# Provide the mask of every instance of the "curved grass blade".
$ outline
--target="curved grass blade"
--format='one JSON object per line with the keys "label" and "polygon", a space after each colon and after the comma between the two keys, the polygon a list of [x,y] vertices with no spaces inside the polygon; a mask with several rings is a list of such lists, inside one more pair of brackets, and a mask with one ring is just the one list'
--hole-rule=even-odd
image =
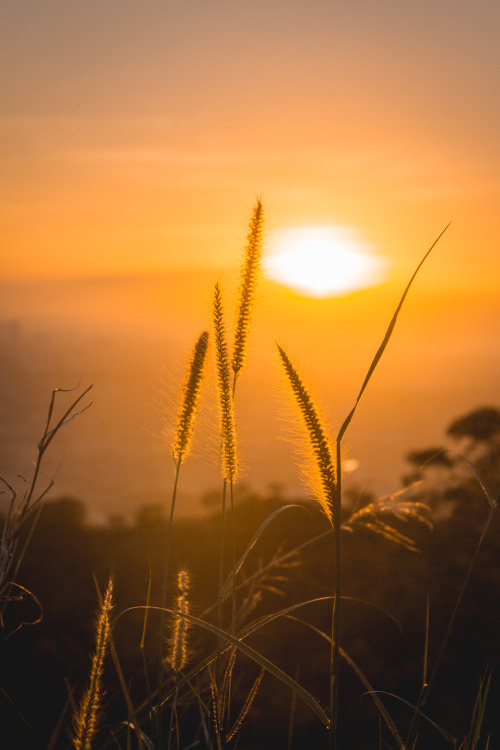
{"label": "curved grass blade", "polygon": [[449,223],[439,235],[424,256],[418,265],[406,287],[403,293],[388,327],[382,342],[373,359],[362,385],[354,406],[342,425],[338,434],[338,440],[340,441],[345,433],[350,423],[363,394],[386,348],[395,327],[398,317],[407,295],[416,277],[424,263],[436,245],[448,228]]}
{"label": "curved grass blade", "polygon": [[[330,596],[325,596],[297,603],[277,612],[262,618],[245,628],[237,637],[230,634],[209,623],[191,615],[184,615],[176,610],[166,608],[165,612],[176,615],[185,616],[192,624],[200,627],[212,633],[223,640],[228,644],[225,648],[235,647],[268,671],[292,690],[296,691],[298,695],[313,711],[328,729],[329,719],[312,695],[301,686],[296,681],[242,640],[273,621],[301,607],[318,602],[331,600]],[[216,660],[215,650],[187,674],[180,678],[177,684],[178,689],[190,681],[198,674]],[[160,707],[164,705],[174,693],[173,688],[162,699]],[[127,609],[120,613],[119,618],[127,612],[143,608],[143,606],[135,606]],[[141,710],[147,705],[143,702],[137,711]],[[150,607],[151,610],[159,610],[159,607]]]}
{"label": "curved grass blade", "polygon": [[190,623],[210,632],[231,646],[235,647],[275,677],[297,693],[298,696],[305,702],[318,717],[327,729],[329,725],[329,719],[314,697],[298,683],[277,666],[242,640],[207,622],[188,614],[173,610],[167,609],[167,612],[187,619]]}
{"label": "curved grass blade", "polygon": [[[302,508],[304,507],[297,504],[288,504],[288,505],[281,507],[268,516],[260,526],[252,538],[240,559],[236,565],[234,571],[234,576],[240,571],[248,556],[262,534],[271,522],[282,512],[288,509],[295,508]],[[224,583],[221,594],[223,602],[225,601],[230,594],[233,583],[233,572],[231,572]]]}
{"label": "curved grass blade", "polygon": [[[405,745],[399,734],[395,725],[380,699],[368,680],[362,671],[347,653],[340,647],[340,654],[353,670],[369,693],[381,715],[384,719],[391,733],[398,744],[400,750],[405,750]],[[317,627],[296,617],[290,616],[289,618],[308,627],[323,638],[330,644],[331,638]]]}
{"label": "curved grass blade", "polygon": [[[262,628],[282,617],[288,615],[292,612],[304,606],[321,602],[331,601],[333,596],[324,596],[296,603],[276,612],[258,619],[244,628],[239,634],[239,639],[248,637]],[[215,650],[201,661],[180,679],[177,684],[178,690],[186,684],[191,685],[192,680],[215,661],[216,657]],[[163,706],[174,694],[176,688],[173,688],[163,696],[159,707]],[[400,627],[396,620],[391,615],[381,608],[371,603],[369,604],[387,615],[396,625],[400,630]],[[127,609],[120,613],[116,619],[117,620],[128,611],[145,608],[142,606],[135,606]],[[136,710],[137,714],[149,706],[146,700]],[[313,542],[318,538],[325,536],[325,532],[317,537],[313,538]],[[229,645],[220,652],[223,653],[230,649]],[[158,607],[149,607],[149,609],[158,610]],[[331,534],[331,529],[326,533]],[[293,690],[293,686],[287,684]],[[305,544],[299,546],[305,546]]]}
{"label": "curved grass blade", "polygon": [[[383,691],[375,691],[379,694],[386,695],[396,699],[406,705],[423,718],[441,734],[446,740],[448,742],[455,747],[457,746],[457,739],[450,734],[442,727],[435,722],[428,716],[424,713],[416,706],[410,702],[392,693]],[[403,747],[410,747],[408,744]]]}

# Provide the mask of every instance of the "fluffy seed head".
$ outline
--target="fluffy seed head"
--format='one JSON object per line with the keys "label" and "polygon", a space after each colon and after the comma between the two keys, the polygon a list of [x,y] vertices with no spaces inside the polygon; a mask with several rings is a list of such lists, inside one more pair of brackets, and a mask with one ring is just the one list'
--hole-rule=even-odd
{"label": "fluffy seed head", "polygon": [[102,686],[102,677],[104,661],[108,648],[111,630],[110,621],[112,608],[113,582],[110,577],[106,591],[98,612],[96,627],[96,648],[93,656],[89,682],[80,704],[73,717],[74,733],[72,740],[75,750],[90,750],[93,738],[97,729],[99,711],[103,693]]}
{"label": "fluffy seed head", "polygon": [[277,345],[281,360],[298,408],[304,421],[319,480],[317,498],[323,511],[332,525],[334,521],[333,516],[333,506],[336,483],[336,471],[335,464],[325,429],[319,417],[315,403],[288,356],[282,347]]}
{"label": "fluffy seed head", "polygon": [[259,199],[254,208],[248,234],[241,275],[238,310],[235,331],[233,354],[231,365],[235,379],[245,363],[250,316],[260,264],[262,249],[263,215],[262,203]]}
{"label": "fluffy seed head", "polygon": [[177,425],[172,450],[175,461],[179,463],[184,459],[189,451],[199,399],[204,366],[208,343],[209,335],[207,331],[203,331],[199,337],[195,345],[184,385],[182,402],[177,421]]}
{"label": "fluffy seed head", "polygon": [[233,396],[230,384],[230,374],[222,306],[221,292],[217,283],[215,290],[213,308],[213,321],[218,398],[222,448],[222,469],[224,478],[228,481],[233,483],[236,479],[238,466],[237,457],[235,421]]}
{"label": "fluffy seed head", "polygon": [[188,595],[190,580],[188,572],[184,569],[181,569],[178,574],[178,584],[179,592],[176,603],[176,608],[181,614],[174,616],[171,638],[169,640],[169,651],[166,660],[175,673],[179,673],[185,665],[187,660],[189,623],[183,615],[189,614],[189,606]]}

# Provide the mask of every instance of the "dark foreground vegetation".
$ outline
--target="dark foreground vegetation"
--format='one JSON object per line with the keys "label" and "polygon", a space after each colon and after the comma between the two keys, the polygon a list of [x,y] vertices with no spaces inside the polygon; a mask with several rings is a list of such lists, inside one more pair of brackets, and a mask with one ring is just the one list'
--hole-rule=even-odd
{"label": "dark foreground vegetation", "polygon": [[[87,681],[95,627],[96,581],[102,592],[111,571],[115,582],[113,642],[135,707],[147,701],[141,643],[145,610],[126,610],[145,603],[151,581],[150,604],[159,604],[167,525],[166,508],[145,505],[130,525],[117,520],[103,529],[86,525],[84,506],[75,499],[63,498],[46,503],[39,517],[22,527],[19,550],[35,525],[17,576],[23,587],[3,610],[0,672],[0,710],[4,748],[68,748],[72,708]],[[417,542],[418,551],[412,551],[364,528],[344,531],[342,553],[344,602],[341,624],[342,647],[378,692],[403,737],[413,714],[407,703],[416,704],[421,686],[428,634],[427,680],[430,674],[488,514],[488,503],[471,466],[460,455],[433,448],[410,454],[406,485],[420,478],[424,481],[410,492],[428,505],[433,527],[401,522],[398,527]],[[499,699],[500,605],[500,517],[494,516],[470,579],[424,713],[460,743],[468,731],[481,680],[492,676],[479,747],[484,748],[491,733],[490,749],[500,741]],[[251,619],[332,592],[332,529],[315,504],[300,501],[277,516],[263,532],[240,573],[239,608],[246,602]],[[329,632],[332,605],[323,601],[300,608],[249,637],[251,645],[304,685],[325,706],[329,689],[324,671],[330,648],[312,627]],[[326,733],[315,715],[273,676],[265,674],[239,737],[238,748],[324,748]],[[171,580],[181,565],[189,568],[191,614],[216,621],[217,565],[220,535],[220,515],[208,511],[204,519],[176,521],[172,542]],[[500,412],[483,409],[456,421],[448,430],[459,448],[465,451],[493,494],[500,486]],[[341,662],[339,745],[353,750],[379,747],[380,717],[373,701],[346,661]],[[127,747],[125,728],[127,709],[111,658],[105,665],[103,707],[96,747]],[[235,497],[237,557],[242,553],[261,522],[286,503],[276,488],[263,498],[242,487]],[[231,710],[235,718],[259,670],[247,657],[238,654],[233,677]],[[181,748],[201,740],[198,702],[185,696],[178,703]],[[158,611],[148,615],[144,652],[151,679],[155,680],[160,622]],[[190,635],[188,666],[215,647],[215,638],[192,628]],[[419,746],[429,748],[453,747],[453,742],[428,722],[421,723]],[[357,502],[365,504],[371,499],[353,495],[347,517]],[[145,734],[152,734],[146,710],[142,711]],[[207,685],[199,678],[204,700],[208,701]]]}

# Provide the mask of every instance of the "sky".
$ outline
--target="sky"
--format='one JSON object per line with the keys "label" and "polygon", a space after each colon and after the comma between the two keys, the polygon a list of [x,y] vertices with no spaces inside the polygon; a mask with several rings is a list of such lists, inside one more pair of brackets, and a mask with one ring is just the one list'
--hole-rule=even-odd
{"label": "sky", "polygon": [[[209,324],[212,283],[222,280],[229,308],[252,207],[260,195],[264,206],[266,251],[292,227],[327,226],[354,233],[388,268],[383,285],[343,298],[307,299],[268,282],[259,286],[246,397],[248,465],[256,465],[264,486],[272,474],[290,476],[282,441],[264,444],[277,425],[261,429],[278,392],[273,342],[279,338],[337,422],[350,409],[406,282],[432,241],[451,223],[415,282],[395,334],[350,432],[351,456],[367,462],[363,483],[380,474],[379,488],[393,491],[403,452],[439,441],[448,421],[480,404],[499,402],[500,256],[500,4],[495,0],[461,1],[333,0],[199,0],[132,2],[128,0],[23,0],[0,3],[0,167],[1,211],[0,320],[22,321],[29,333],[15,341],[26,375],[7,374],[2,408],[10,410],[4,438],[8,442],[26,401],[26,387],[42,412],[48,397],[37,388],[94,382],[99,404],[89,419],[89,434],[108,436],[115,412],[153,390],[152,383],[181,371],[197,334]],[[99,473],[75,458],[86,476],[118,482],[120,458],[111,477],[109,455],[95,449],[103,464]],[[148,418],[137,407],[121,435],[143,434]],[[66,328],[57,347],[37,334]],[[88,436],[75,453],[83,457],[93,439]],[[132,468],[137,443],[131,440],[127,461]],[[381,446],[393,478],[381,470]],[[164,471],[163,446],[158,449],[158,474]],[[161,430],[156,411],[148,436]],[[252,458],[259,445],[269,464]],[[130,498],[141,492],[127,478]],[[34,445],[38,427],[33,423],[29,443]],[[108,490],[88,488],[88,498]],[[111,369],[119,362],[123,381]]]}
{"label": "sky", "polygon": [[263,196],[268,232],[296,224],[332,224],[353,227],[404,275],[450,220],[453,228],[437,261],[441,282],[492,286],[499,267],[500,149],[499,47],[500,7],[496,0],[404,3],[397,1],[263,0],[247,3],[226,0],[140,3],[119,0],[75,2],[26,0],[0,4],[1,112],[3,278],[96,275],[162,271],[174,267],[227,267],[235,263],[246,221],[256,196]]}

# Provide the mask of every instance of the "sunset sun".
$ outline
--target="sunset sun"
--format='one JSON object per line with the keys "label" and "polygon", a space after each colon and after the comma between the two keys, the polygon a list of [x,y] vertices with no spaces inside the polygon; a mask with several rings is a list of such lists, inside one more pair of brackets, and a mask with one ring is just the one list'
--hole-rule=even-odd
{"label": "sunset sun", "polygon": [[376,286],[385,279],[387,262],[370,252],[370,248],[357,239],[356,234],[351,230],[345,228],[326,225],[313,226],[291,227],[277,231],[270,240],[270,253],[264,261],[264,271],[268,277],[304,295],[314,297],[327,297],[342,296],[364,288]]}

